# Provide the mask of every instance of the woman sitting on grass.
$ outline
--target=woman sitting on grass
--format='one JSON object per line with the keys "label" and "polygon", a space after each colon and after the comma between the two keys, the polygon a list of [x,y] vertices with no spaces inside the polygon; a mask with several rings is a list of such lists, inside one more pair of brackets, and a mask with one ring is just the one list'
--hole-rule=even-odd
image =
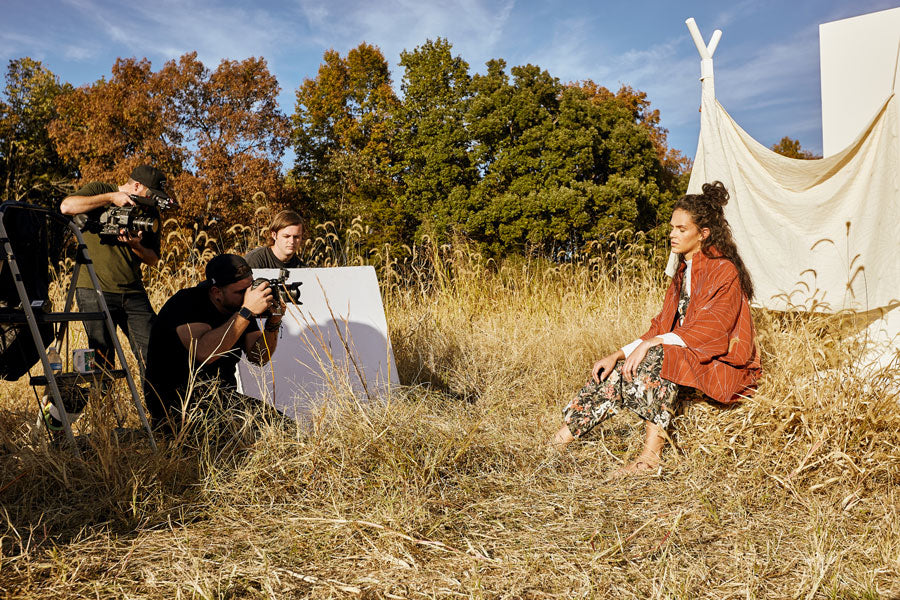
{"label": "woman sitting on grass", "polygon": [[646,441],[641,454],[631,463],[615,471],[614,476],[656,470],[667,436],[665,432],[678,408],[680,392],[692,388],[721,403],[729,404],[752,392],[761,373],[749,303],[754,293],[751,278],[739,255],[723,210],[730,195],[719,181],[702,185],[702,193],[685,195],[676,203],[671,221],[672,231],[670,235],[672,250],[680,256],[678,269],[668,288],[661,312],[653,319],[649,330],[640,338],[595,363],[592,369],[592,378],[563,411],[565,423],[552,439],[553,446],[561,450],[568,444],[623,408],[629,409],[646,421]]}

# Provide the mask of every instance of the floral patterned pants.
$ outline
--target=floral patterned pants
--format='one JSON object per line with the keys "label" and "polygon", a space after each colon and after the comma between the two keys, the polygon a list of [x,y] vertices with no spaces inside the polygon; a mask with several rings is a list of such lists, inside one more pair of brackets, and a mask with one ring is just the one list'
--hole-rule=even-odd
{"label": "floral patterned pants", "polygon": [[664,429],[668,428],[679,404],[679,385],[660,377],[665,349],[661,344],[649,349],[645,358],[637,367],[635,376],[630,383],[622,377],[621,372],[624,361],[619,361],[606,380],[598,384],[591,380],[563,410],[564,421],[575,438],[580,437],[608,418],[616,414],[623,408],[629,409],[645,420],[653,423]]}

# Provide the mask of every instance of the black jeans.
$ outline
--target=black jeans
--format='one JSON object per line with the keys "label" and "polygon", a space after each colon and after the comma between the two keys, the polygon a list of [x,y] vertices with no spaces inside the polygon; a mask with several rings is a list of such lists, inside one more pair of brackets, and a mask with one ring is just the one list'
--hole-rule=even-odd
{"label": "black jeans", "polygon": [[259,424],[253,419],[260,418],[265,422],[285,424],[290,421],[274,407],[266,402],[238,392],[232,385],[214,379],[196,381],[187,402],[182,400],[187,392],[184,388],[173,390],[162,399],[154,392],[145,387],[146,402],[154,430],[163,435],[177,435],[187,424],[196,433],[218,436],[225,434],[237,427],[242,428],[247,425],[254,429]]}
{"label": "black jeans", "polygon": [[[145,292],[134,292],[125,294],[104,292],[103,294],[114,324],[122,329],[128,338],[132,351],[136,358],[140,370],[141,378],[143,378],[152,322],[156,315]],[[113,342],[108,332],[104,321],[84,321],[84,325],[89,345],[97,354],[97,363],[103,367],[114,368],[115,362],[115,354]],[[76,288],[76,297],[80,312],[101,312],[98,294],[94,289]]]}

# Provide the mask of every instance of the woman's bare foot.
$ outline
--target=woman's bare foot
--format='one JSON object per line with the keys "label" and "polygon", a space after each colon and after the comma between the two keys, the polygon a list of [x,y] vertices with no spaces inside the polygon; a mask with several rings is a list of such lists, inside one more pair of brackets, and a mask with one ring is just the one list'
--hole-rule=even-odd
{"label": "woman's bare foot", "polygon": [[649,474],[656,473],[659,467],[660,460],[658,455],[654,454],[648,454],[642,453],[636,460],[613,471],[609,474],[608,479],[614,480],[623,478],[631,475],[642,474]]}
{"label": "woman's bare foot", "polygon": [[563,453],[570,442],[571,443],[574,439],[574,438],[567,425],[563,425],[547,443],[548,447],[553,449],[561,453]]}
{"label": "woman's bare foot", "polygon": [[658,471],[660,461],[661,453],[666,441],[661,429],[656,425],[647,420],[645,428],[646,432],[645,440],[645,444],[640,455],[632,462],[611,472],[608,479],[617,479],[636,474],[650,474]]}

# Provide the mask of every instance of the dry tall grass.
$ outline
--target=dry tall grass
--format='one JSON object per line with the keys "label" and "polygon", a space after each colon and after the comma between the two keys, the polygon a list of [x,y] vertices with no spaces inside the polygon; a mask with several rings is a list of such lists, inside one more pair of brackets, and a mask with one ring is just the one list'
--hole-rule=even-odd
{"label": "dry tall grass", "polygon": [[[666,451],[661,475],[607,483],[604,475],[640,448],[642,427],[636,419],[618,417],[562,457],[546,450],[543,442],[560,425],[560,409],[583,381],[593,360],[643,331],[661,300],[664,282],[648,262],[596,260],[554,265],[536,260],[493,264],[458,246],[402,257],[379,256],[389,326],[403,386],[383,405],[368,407],[363,418],[354,402],[333,398],[311,430],[259,423],[257,436],[239,448],[170,443],[154,455],[140,438],[127,442],[115,438],[108,403],[97,402],[79,425],[92,434],[83,459],[29,440],[33,406],[24,382],[0,386],[0,503],[0,591],[16,598],[496,597],[755,598],[900,598],[900,410],[885,381],[869,380],[852,366],[857,347],[812,320],[757,314],[766,375],[755,398],[731,409],[697,402],[678,418],[673,436],[679,448]],[[155,303],[194,277],[183,272],[155,279]]]}

